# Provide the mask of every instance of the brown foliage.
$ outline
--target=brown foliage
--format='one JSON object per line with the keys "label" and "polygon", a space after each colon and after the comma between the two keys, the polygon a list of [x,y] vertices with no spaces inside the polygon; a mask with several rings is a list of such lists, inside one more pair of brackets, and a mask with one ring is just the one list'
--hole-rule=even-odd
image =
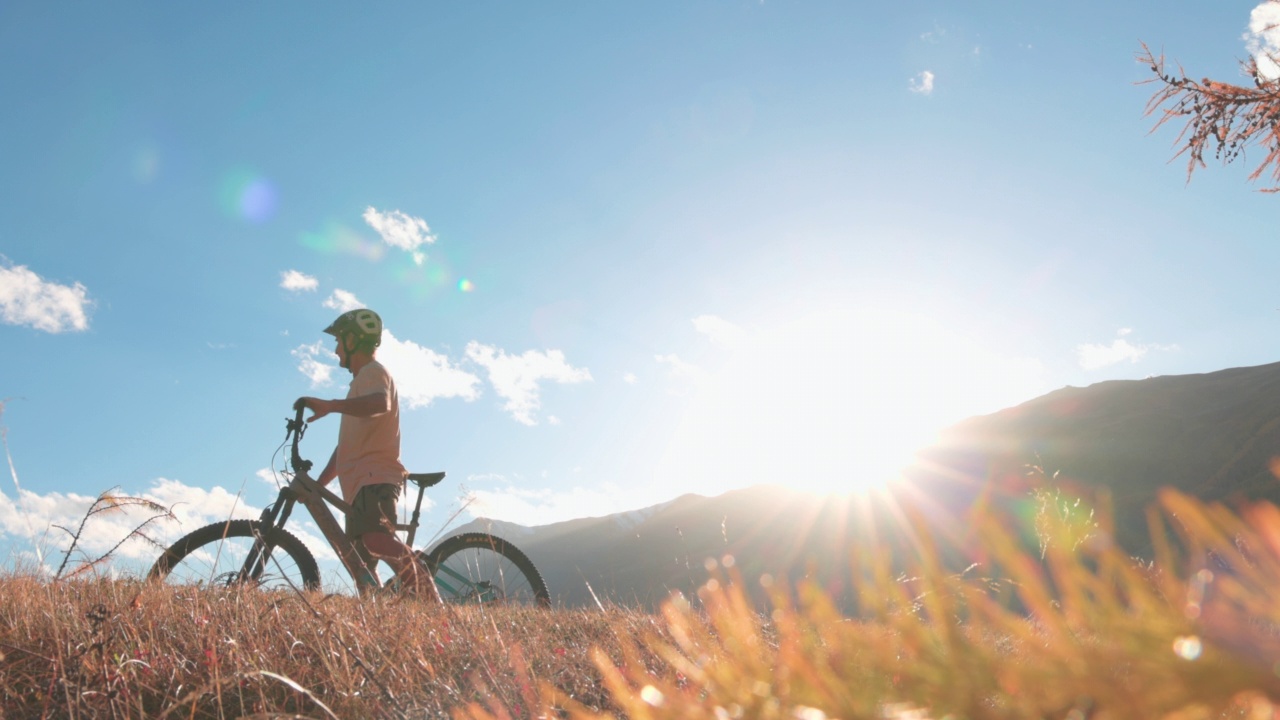
{"label": "brown foliage", "polygon": [[592,647],[621,662],[619,635],[654,626],[651,616],[620,609],[584,612],[508,607],[446,607],[397,598],[360,599],[346,596],[180,588],[138,582],[95,579],[53,583],[31,576],[0,577],[0,717],[229,718],[260,715],[319,718],[440,717],[470,702],[498,703],[522,716],[533,686],[546,682],[587,707],[603,710],[613,707],[592,657]]}
{"label": "brown foliage", "polygon": [[1268,171],[1275,185],[1262,191],[1280,192],[1280,81],[1266,79],[1260,74],[1256,61],[1252,58],[1242,62],[1243,72],[1255,82],[1253,88],[1209,79],[1194,80],[1179,66],[1175,73],[1169,69],[1163,54],[1156,56],[1144,42],[1137,60],[1149,66],[1155,77],[1142,82],[1158,84],[1158,88],[1148,102],[1145,114],[1158,116],[1154,130],[1172,121],[1184,123],[1175,143],[1181,147],[1175,156],[1188,155],[1187,180],[1197,168],[1205,166],[1206,152],[1226,165],[1242,158],[1251,146],[1260,146],[1267,154],[1249,176],[1249,181],[1255,181]]}
{"label": "brown foliage", "polygon": [[898,577],[884,551],[855,555],[866,618],[845,617],[819,585],[808,581],[793,590],[761,577],[773,609],[761,613],[732,567],[702,588],[696,598],[675,598],[656,616],[620,608],[586,612],[515,607],[453,607],[396,599],[180,588],[126,581],[76,580],[53,583],[29,576],[0,577],[0,717],[142,717],[474,718],[478,720],[560,717],[576,720],[698,718],[864,718],[1006,720],[1037,718],[1259,720],[1280,716],[1280,605],[1280,509],[1264,502],[1230,509],[1166,489],[1150,515],[1155,562],[1137,562],[1112,542],[1113,526],[1104,506],[1098,520],[1057,495],[1039,497],[1049,510],[1034,520],[1044,550],[1025,548],[1018,520],[980,506],[971,523],[973,544],[990,559],[983,569],[956,574],[944,567],[930,527],[916,520],[912,568]]}

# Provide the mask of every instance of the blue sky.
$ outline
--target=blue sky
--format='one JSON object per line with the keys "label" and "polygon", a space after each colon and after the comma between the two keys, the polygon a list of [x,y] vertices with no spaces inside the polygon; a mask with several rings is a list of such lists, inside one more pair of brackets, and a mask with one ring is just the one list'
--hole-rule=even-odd
{"label": "blue sky", "polygon": [[[381,356],[400,382],[405,464],[413,471],[448,471],[425,523],[438,528],[455,510],[533,525],[618,511],[768,481],[826,493],[877,485],[940,427],[1069,385],[1271,363],[1277,330],[1275,199],[1246,182],[1249,163],[1186,175],[1170,127],[1149,135],[1147,70],[1133,59],[1144,40],[1198,76],[1237,79],[1254,2],[1080,3],[691,0],[686,2],[333,4],[0,4],[0,383],[9,475],[0,486],[0,544],[14,556],[62,541],[48,525],[72,522],[95,494],[112,487],[180,505],[176,535],[231,512],[252,515],[275,495],[269,471],[291,401],[300,395],[343,396],[346,382],[321,328],[356,302],[381,312],[389,332]],[[336,436],[336,417],[312,428],[304,454],[323,462]],[[92,542],[105,543],[123,524],[104,521]]]}

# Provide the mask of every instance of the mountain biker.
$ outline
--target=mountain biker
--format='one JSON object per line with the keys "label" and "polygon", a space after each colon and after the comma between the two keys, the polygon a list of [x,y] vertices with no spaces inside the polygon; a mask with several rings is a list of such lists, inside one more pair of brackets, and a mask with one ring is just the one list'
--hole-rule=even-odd
{"label": "mountain biker", "polygon": [[379,586],[376,568],[379,559],[388,563],[403,582],[427,599],[440,600],[433,581],[418,563],[411,549],[395,535],[396,502],[407,473],[400,460],[400,433],[398,396],[394,381],[383,365],[375,359],[383,328],[380,316],[370,309],[358,309],[343,313],[323,331],[334,336],[339,363],[353,375],[346,399],[301,398],[301,402],[314,413],[307,421],[312,422],[332,413],[342,414],[338,443],[328,463],[315,480],[323,487],[338,477],[344,501],[353,507],[347,515],[345,529],[368,573],[357,578],[358,589],[363,593]]}

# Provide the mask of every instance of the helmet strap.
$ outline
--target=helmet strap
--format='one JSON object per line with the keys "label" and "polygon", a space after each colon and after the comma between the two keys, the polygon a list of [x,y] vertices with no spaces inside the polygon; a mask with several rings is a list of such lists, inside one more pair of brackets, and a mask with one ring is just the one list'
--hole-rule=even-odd
{"label": "helmet strap", "polygon": [[348,359],[355,353],[364,351],[371,352],[373,347],[367,340],[359,337],[353,332],[349,332],[341,334],[341,341]]}
{"label": "helmet strap", "polygon": [[350,365],[350,359],[354,352],[358,349],[359,341],[354,338],[354,333],[346,332],[341,334],[340,339],[342,343],[345,357],[347,358],[347,364]]}

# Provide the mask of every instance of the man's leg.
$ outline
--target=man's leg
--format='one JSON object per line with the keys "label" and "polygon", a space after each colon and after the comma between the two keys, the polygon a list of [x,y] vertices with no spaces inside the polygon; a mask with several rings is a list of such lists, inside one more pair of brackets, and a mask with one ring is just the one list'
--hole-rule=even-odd
{"label": "man's leg", "polygon": [[[410,548],[395,535],[396,501],[400,490],[399,486],[390,484],[378,484],[361,488],[355,500],[360,501],[361,531],[357,544],[362,551],[362,557],[367,554],[372,560],[371,567],[379,560],[385,561],[396,573],[401,582],[426,599],[440,600],[432,579]],[[353,511],[358,505],[353,501]]]}
{"label": "man's leg", "polygon": [[353,547],[362,564],[363,575],[357,578],[357,589],[363,595],[368,591],[381,587],[381,582],[377,570],[378,559],[368,550],[363,540],[363,536],[351,538]]}
{"label": "man's leg", "polygon": [[364,547],[375,556],[389,564],[396,573],[397,577],[407,586],[413,588],[416,593],[426,599],[439,601],[439,596],[433,580],[410,548],[399,540],[397,536],[384,531],[373,531],[365,534],[362,538]]}
{"label": "man's leg", "polygon": [[358,569],[356,580],[358,592],[362,595],[381,586],[376,567],[379,560],[368,549],[363,539],[367,533],[381,531],[384,514],[384,507],[389,497],[393,518],[395,493],[387,491],[387,485],[373,485],[360,488],[352,502],[352,510],[346,515],[345,530],[347,536],[351,541],[363,567]]}

